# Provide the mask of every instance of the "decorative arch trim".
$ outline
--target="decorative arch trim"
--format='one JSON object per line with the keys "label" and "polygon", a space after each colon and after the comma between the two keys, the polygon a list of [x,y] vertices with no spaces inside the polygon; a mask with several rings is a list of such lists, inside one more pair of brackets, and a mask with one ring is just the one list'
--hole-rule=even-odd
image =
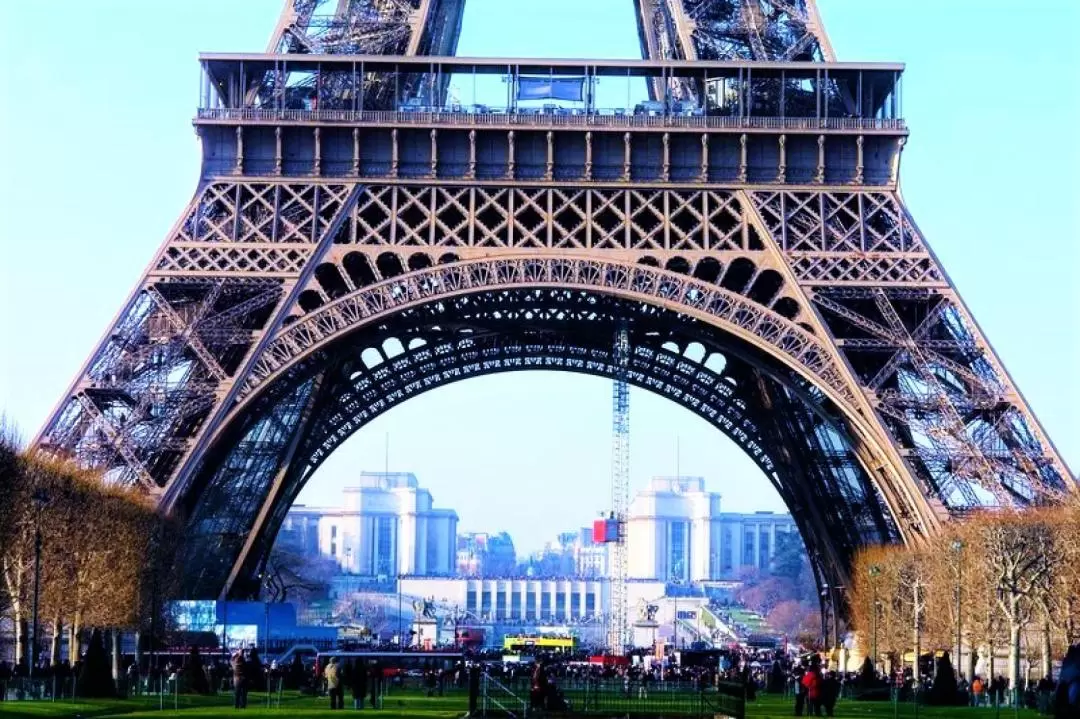
{"label": "decorative arch trim", "polygon": [[268,345],[240,390],[240,407],[294,363],[350,331],[414,306],[472,293],[525,286],[593,290],[657,306],[693,317],[739,337],[799,372],[839,404],[856,411],[856,398],[831,350],[820,339],[778,313],[732,291],[687,276],[648,266],[586,258],[544,255],[522,255],[480,259],[437,266],[390,279],[357,290],[302,317],[281,330]]}

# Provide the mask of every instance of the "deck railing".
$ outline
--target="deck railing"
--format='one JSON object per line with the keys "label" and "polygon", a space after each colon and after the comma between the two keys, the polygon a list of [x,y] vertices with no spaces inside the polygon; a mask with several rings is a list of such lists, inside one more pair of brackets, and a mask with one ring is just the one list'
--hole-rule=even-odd
{"label": "deck railing", "polygon": [[588,127],[620,129],[646,128],[690,128],[730,130],[751,129],[805,131],[825,130],[906,131],[906,122],[901,119],[834,117],[829,118],[712,116],[672,114],[647,114],[518,112],[388,111],[368,110],[241,108],[199,108],[196,119],[202,121],[310,123],[335,123],[378,126],[395,125],[487,127],[519,126],[533,128]]}

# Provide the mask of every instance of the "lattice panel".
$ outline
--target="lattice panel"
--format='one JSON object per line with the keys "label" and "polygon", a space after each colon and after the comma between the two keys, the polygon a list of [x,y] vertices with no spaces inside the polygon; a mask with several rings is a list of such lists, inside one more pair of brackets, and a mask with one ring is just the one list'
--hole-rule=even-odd
{"label": "lattice panel", "polygon": [[548,220],[549,212],[546,202],[550,197],[549,193],[540,193],[517,189],[513,189],[513,245],[517,247],[534,248],[542,248],[550,246],[550,238],[548,228]]}
{"label": "lattice panel", "polygon": [[278,185],[270,184],[248,184],[239,186],[240,200],[238,217],[239,221],[238,236],[249,242],[273,243],[275,235],[275,216],[278,198]]}
{"label": "lattice panel", "polygon": [[803,283],[825,285],[861,284],[941,286],[946,283],[944,275],[907,216],[897,195],[878,192],[774,192],[768,193],[748,192],[763,223],[786,254],[795,275]]}
{"label": "lattice panel", "polygon": [[726,191],[479,187],[421,187],[403,186],[364,186],[344,241],[364,245],[518,248],[624,249],[699,251],[748,249],[748,224],[738,194]]}
{"label": "lattice panel", "polygon": [[469,240],[472,192],[469,188],[450,188],[438,187],[436,191],[436,208],[434,220],[435,226],[435,244],[445,246],[463,246],[469,244]]}
{"label": "lattice panel", "polygon": [[254,182],[213,182],[204,187],[173,238],[177,242],[231,243],[314,243],[340,209],[352,188],[349,184],[329,184]]}
{"label": "lattice panel", "polygon": [[894,256],[862,253],[856,256],[846,254],[838,255],[819,253],[789,252],[788,256],[792,270],[800,282],[811,284],[856,283],[871,283],[929,285],[944,285],[945,281],[936,263],[929,257]]}
{"label": "lattice panel", "polygon": [[556,247],[581,248],[589,246],[590,218],[589,203],[596,203],[596,191],[576,190],[553,190],[549,196],[552,207],[552,244]]}
{"label": "lattice panel", "polygon": [[825,235],[825,249],[834,252],[862,252],[862,219],[860,209],[860,197],[856,194],[838,195],[830,193],[821,193]]}
{"label": "lattice panel", "polygon": [[196,273],[202,275],[225,274],[246,274],[293,275],[298,274],[311,254],[310,248],[252,248],[233,245],[228,247],[216,245],[190,245],[175,243],[167,247],[155,268],[155,272],[166,273]]}

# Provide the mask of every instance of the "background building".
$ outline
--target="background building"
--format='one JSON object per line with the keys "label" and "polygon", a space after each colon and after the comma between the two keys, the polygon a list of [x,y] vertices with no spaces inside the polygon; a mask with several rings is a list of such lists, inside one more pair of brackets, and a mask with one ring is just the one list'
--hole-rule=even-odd
{"label": "background building", "polygon": [[524,568],[527,575],[542,577],[562,577],[591,578],[606,577],[608,570],[608,545],[593,542],[592,527],[585,527],[578,530],[560,533],[554,541],[546,543],[544,549],[532,554]]}
{"label": "background building", "polygon": [[507,532],[494,533],[466,533],[456,536],[456,570],[459,575],[469,577],[492,576],[513,576],[517,570],[517,556],[513,541]]}
{"label": "background building", "polygon": [[[593,542],[591,527],[561,533],[542,550],[519,562],[511,534],[478,532],[457,534],[457,515],[453,510],[433,508],[430,492],[419,487],[413,473],[361,473],[358,486],[344,488],[341,508],[292,507],[284,523],[277,542],[302,554],[332,558],[344,573],[355,577],[392,578],[396,576],[489,578],[588,579],[608,577],[610,546]],[[722,513],[720,494],[706,491],[703,477],[656,477],[632,499],[628,518],[629,578],[642,582],[689,583],[739,579],[749,568],[768,575],[784,534],[798,531],[790,515],[770,512]]]}
{"label": "background building", "polygon": [[318,508],[296,505],[288,513],[278,540],[309,554],[316,553],[335,561],[343,573],[363,576],[388,577],[399,575],[446,576],[454,574],[458,516],[453,510],[434,508],[430,492],[420,487],[413,473],[390,473],[362,472],[357,486],[344,488],[342,506],[338,508]]}
{"label": "background building", "polygon": [[704,477],[657,477],[652,479],[648,488],[638,493],[631,503],[628,519],[629,578],[670,582],[695,582],[736,578],[745,567],[768,572],[777,546],[777,535],[797,531],[791,515],[760,512],[749,514],[721,513],[721,495],[705,490]]}

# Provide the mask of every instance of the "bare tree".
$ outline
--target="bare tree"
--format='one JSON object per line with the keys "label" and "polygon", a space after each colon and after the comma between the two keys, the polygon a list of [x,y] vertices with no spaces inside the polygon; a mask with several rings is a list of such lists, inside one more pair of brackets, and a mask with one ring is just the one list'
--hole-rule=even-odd
{"label": "bare tree", "polygon": [[857,636],[860,647],[868,656],[878,655],[873,661],[886,654],[896,666],[900,663],[912,637],[911,627],[914,620],[910,599],[910,587],[904,587],[904,548],[872,546],[858,551],[853,564],[849,609],[852,625],[858,630]]}
{"label": "bare tree", "polygon": [[1001,514],[972,519],[974,529],[981,542],[982,564],[989,575],[989,584],[1008,633],[1009,659],[1008,676],[1012,690],[1017,688],[1020,675],[1021,634],[1036,616],[1040,598],[1054,570],[1054,532],[1041,514]]}
{"label": "bare tree", "polygon": [[268,600],[272,602],[284,602],[292,600],[304,604],[327,592],[331,578],[337,573],[337,564],[331,560],[309,557],[295,551],[275,545],[272,549],[266,565],[266,578],[265,582]]}

